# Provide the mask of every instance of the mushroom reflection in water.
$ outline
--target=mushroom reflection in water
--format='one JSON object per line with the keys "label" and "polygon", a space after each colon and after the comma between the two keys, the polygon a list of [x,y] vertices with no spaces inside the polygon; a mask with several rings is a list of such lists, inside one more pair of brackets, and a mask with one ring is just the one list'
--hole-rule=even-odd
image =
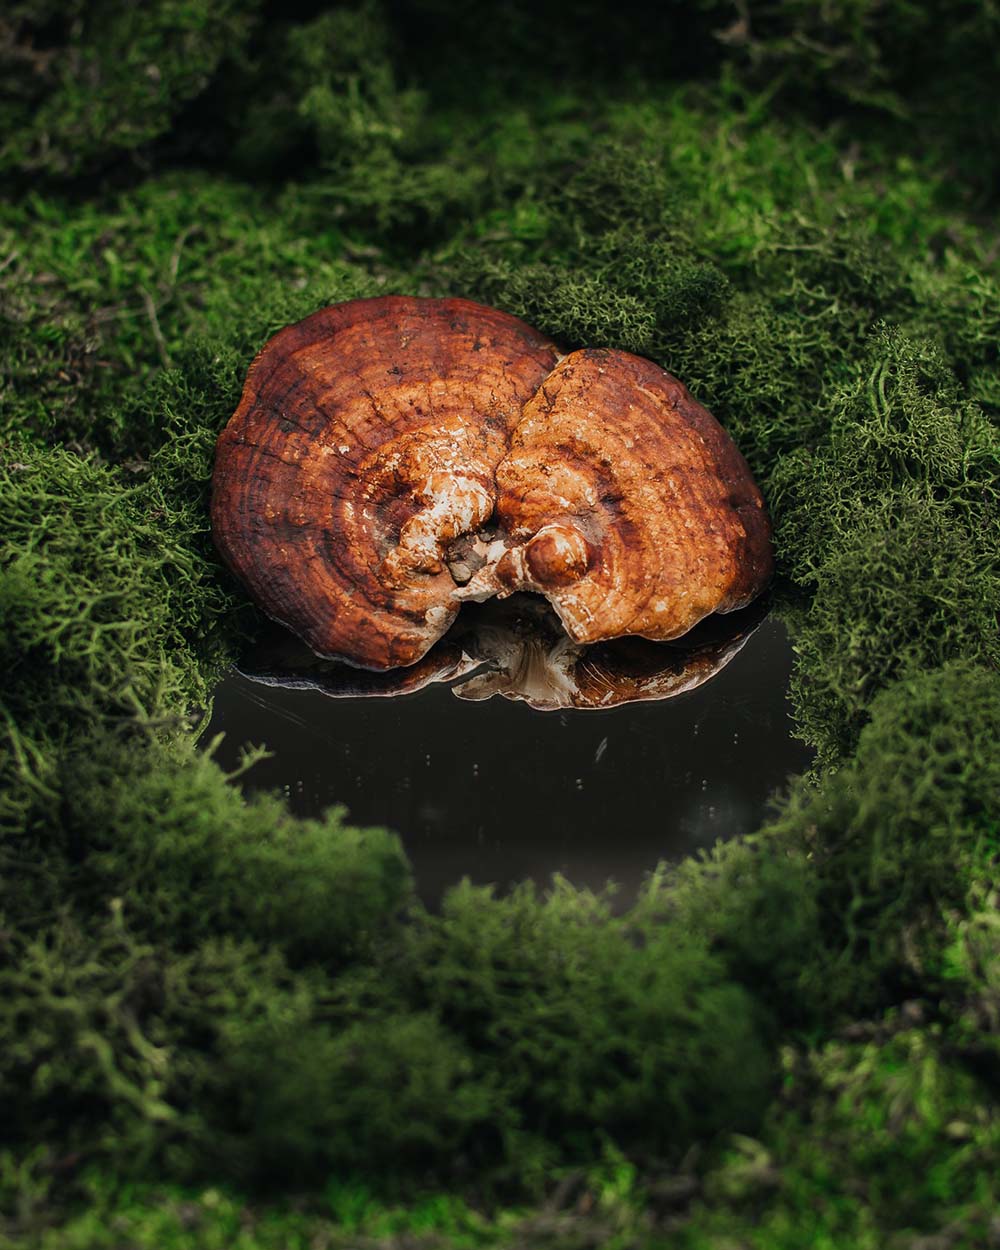
{"label": "mushroom reflection in water", "polygon": [[266,685],[317,691],[333,698],[396,696],[410,694],[436,683],[451,683],[451,693],[464,700],[485,700],[497,695],[524,702],[537,710],[604,710],[632,702],[664,700],[694,689],[718,674],[745,644],[767,614],[763,599],[740,612],[706,621],[676,642],[656,643],[641,638],[626,638],[589,645],[572,642],[548,604],[534,596],[517,594],[502,602],[494,601],[466,608],[447,635],[416,664],[383,672],[363,670],[340,662],[323,660],[290,633],[277,627],[240,661],[237,669],[248,679]]}

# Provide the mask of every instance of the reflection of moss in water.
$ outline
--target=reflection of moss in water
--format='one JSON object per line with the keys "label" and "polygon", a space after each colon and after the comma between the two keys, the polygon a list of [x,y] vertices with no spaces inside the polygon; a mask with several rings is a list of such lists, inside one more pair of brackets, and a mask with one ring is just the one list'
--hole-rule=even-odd
{"label": "reflection of moss in water", "polygon": [[[334,1169],[529,1194],[556,1169],[619,1148],[675,1166],[692,1142],[704,1143],[705,1203],[689,1216],[704,1234],[772,1236],[808,1217],[829,1237],[876,1244],[899,1227],[932,1232],[951,1218],[973,1242],[990,1207],[997,1120],[983,1109],[996,1063],[997,937],[988,890],[998,826],[997,535],[997,263],[970,210],[979,59],[990,34],[951,13],[934,91],[961,70],[969,87],[934,123],[922,153],[894,115],[919,109],[912,7],[861,5],[810,60],[811,20],[790,3],[785,34],[772,17],[719,43],[692,24],[706,75],[729,63],[718,88],[610,83],[507,99],[505,57],[526,29],[516,20],[460,113],[424,61],[397,57],[409,27],[386,25],[373,7],[258,30],[211,80],[209,120],[179,111],[189,91],[180,78],[125,145],[161,130],[165,147],[142,152],[156,171],[124,188],[48,185],[0,207],[0,351],[10,383],[2,394],[4,717],[0,1073],[19,1169],[7,1155],[3,1194],[26,1210],[71,1155],[115,1173],[195,1180],[297,1175],[320,1182]],[[407,870],[391,835],[288,818],[278,800],[244,801],[210,760],[193,755],[193,718],[239,637],[255,623],[210,552],[205,501],[215,434],[232,410],[247,363],[267,332],[325,302],[384,290],[461,291],[519,312],[568,343],[601,341],[652,354],[685,380],[736,436],[774,508],[782,577],[777,588],[799,652],[794,691],[801,730],[823,753],[817,785],[798,785],[762,833],[662,875],[628,918],[564,887],[544,905],[528,889],[507,901],[459,888],[440,917],[400,916]],[[77,122],[57,123],[59,83],[38,117],[54,128],[45,169],[92,171],[125,143],[116,123],[76,150]],[[807,109],[810,74],[838,119],[815,129],[743,89],[778,58],[788,108]],[[269,171],[297,174],[283,185],[253,181],[248,159],[258,132],[267,138]],[[26,132],[3,159],[33,169],[39,141]],[[249,126],[230,161],[224,139],[250,97]],[[180,154],[211,155],[219,171],[169,169]],[[756,1144],[710,1145],[727,1129],[760,1136]],[[221,53],[202,44],[206,76]],[[953,166],[935,155],[950,133]],[[884,34],[898,8],[899,46]],[[64,34],[41,20],[53,48]]]}

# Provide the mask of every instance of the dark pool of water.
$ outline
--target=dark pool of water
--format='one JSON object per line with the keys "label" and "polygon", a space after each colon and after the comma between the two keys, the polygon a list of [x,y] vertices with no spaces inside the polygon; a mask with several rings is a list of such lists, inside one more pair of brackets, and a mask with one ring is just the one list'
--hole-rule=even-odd
{"label": "dark pool of water", "polygon": [[273,754],[242,777],[244,790],[279,790],[298,815],[316,815],[331,804],[344,804],[356,824],[386,826],[398,831],[414,866],[418,890],[428,905],[435,906],[446,888],[464,876],[505,889],[528,878],[545,885],[557,871],[577,885],[599,888],[610,878],[619,883],[618,903],[624,906],[659,860],[677,860],[716,841],[755,830],[766,816],[769,796],[810,763],[811,751],[792,736],[786,695],[792,655],[784,627],[772,616],[762,624],[723,670],[696,690],[663,701],[631,703],[606,710],[539,711],[503,698],[464,703],[442,684],[395,698],[331,698],[317,691],[262,685],[234,672],[219,686],[206,739],[222,731],[226,736],[215,757],[227,769],[235,766],[245,743],[266,744]]}

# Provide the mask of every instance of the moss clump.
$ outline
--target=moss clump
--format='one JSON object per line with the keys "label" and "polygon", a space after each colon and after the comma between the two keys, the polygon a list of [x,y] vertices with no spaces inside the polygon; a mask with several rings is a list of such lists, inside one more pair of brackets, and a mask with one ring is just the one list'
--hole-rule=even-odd
{"label": "moss clump", "polygon": [[39,0],[16,0],[0,27],[0,71],[4,79],[4,94],[0,101],[0,173],[74,175],[91,171],[165,133],[183,105],[204,90],[224,58],[247,39],[257,5],[161,0],[138,6],[111,0],[73,0],[68,4]]}
{"label": "moss clump", "polygon": [[810,995],[836,1012],[878,1003],[879,983],[902,981],[908,991],[918,996],[940,933],[941,914],[963,908],[969,892],[989,879],[998,849],[996,813],[1000,792],[1000,777],[992,745],[1000,728],[1000,680],[995,672],[955,662],[896,683],[872,699],[869,724],[861,731],[853,758],[816,792],[803,788],[795,792],[773,827],[779,837],[787,836],[807,853],[814,867],[826,951],[800,979],[803,990],[817,976]]}
{"label": "moss clump", "polygon": [[[199,757],[197,769],[188,768],[185,750],[165,759],[144,743],[127,746],[114,739],[78,744],[59,758],[59,798],[71,815],[63,827],[69,849],[78,866],[73,883],[73,902],[80,916],[102,915],[117,895],[128,900],[130,926],[146,936],[170,933],[172,946],[182,950],[219,932],[239,934],[278,946],[292,959],[320,961],[333,966],[364,948],[380,925],[391,919],[409,897],[409,870],[395,835],[347,826],[342,811],[331,810],[322,821],[294,821],[277,799],[262,796],[247,804],[206,755]],[[199,886],[208,879],[214,883],[211,903],[203,897]]]}
{"label": "moss clump", "polygon": [[[323,983],[308,972],[291,972],[277,952],[237,939],[210,939],[183,956],[135,939],[120,904],[106,921],[85,933],[71,922],[58,925],[18,949],[18,962],[3,967],[3,1033],[12,1039],[3,1056],[3,1080],[13,1090],[7,1111],[10,1131],[69,1146],[92,1160],[115,1152],[123,1173],[141,1174],[152,1165],[181,1176],[219,1168],[245,1180],[322,1179],[323,1167],[417,1163],[421,1152],[447,1153],[463,1126],[489,1116],[494,1107],[464,1082],[468,1063],[431,1017],[387,1015],[348,1027],[324,1002]],[[89,1120],[96,1131],[66,1140],[65,1127]]]}
{"label": "moss clump", "polygon": [[1000,1140],[1000,1124],[990,1104],[989,1089],[956,1058],[949,1032],[940,1022],[927,1023],[925,1006],[913,999],[902,1010],[854,1026],[845,1035],[811,1051],[787,1051],[784,1058],[784,1091],[759,1138],[735,1140],[705,1182],[704,1196],[689,1211],[691,1243],[721,1241],[752,1225],[757,1244],[770,1247],[799,1244],[802,1233],[833,1246],[880,1247],[894,1234],[901,1245],[944,1236],[957,1245],[988,1245],[995,1228],[996,1184],[989,1162]]}
{"label": "moss clump", "polygon": [[[220,645],[219,618],[232,607],[203,551],[208,524],[203,507],[195,508],[178,490],[165,502],[149,484],[130,482],[126,473],[60,449],[41,449],[26,443],[7,443],[0,466],[8,512],[3,551],[5,701],[12,718],[58,740],[90,725],[98,708],[105,717],[154,716],[189,705],[193,696],[207,696],[206,676],[225,654]],[[202,467],[207,481],[212,434],[202,436]]]}
{"label": "moss clump", "polygon": [[977,406],[962,397],[940,355],[929,345],[883,329],[875,335],[861,381],[836,400],[831,434],[813,451],[798,451],[783,460],[774,477],[774,504],[790,574],[815,593],[798,626],[795,696],[804,729],[828,759],[844,755],[854,746],[873,694],[899,676],[914,675],[959,654],[990,664],[1000,659],[995,627],[1000,605],[1000,495],[996,470],[1000,445],[996,431]]}
{"label": "moss clump", "polygon": [[[775,822],[749,842],[720,845],[712,857],[660,875],[629,915],[614,919],[603,902],[562,885],[544,902],[528,887],[503,900],[468,886],[452,891],[439,918],[416,911],[399,925],[406,880],[397,846],[383,835],[288,819],[272,799],[245,805],[215,767],[109,746],[59,761],[60,799],[76,816],[8,901],[9,952],[2,1032],[19,1134],[69,1152],[100,1135],[88,1156],[132,1173],[154,1167],[180,1177],[322,1177],[329,1169],[357,1166],[403,1176],[414,1153],[444,1176],[478,1175],[536,1190],[552,1168],[593,1158],[606,1137],[676,1163],[690,1143],[718,1130],[758,1133],[776,1076],[773,1041],[791,1030],[820,1035],[884,1001],[950,985],[959,958],[942,954],[940,918],[984,885],[998,850],[995,820],[1000,784],[991,749],[1000,729],[1000,682],[965,663],[901,683],[877,698],[853,761],[817,793],[802,787]],[[91,1061],[88,1039],[98,1027],[105,1042]],[[24,1075],[45,1072],[45,1091]]]}
{"label": "moss clump", "polygon": [[791,0],[760,11],[727,2],[710,5],[718,15],[732,20],[717,32],[746,82],[815,116],[848,115],[858,124],[878,114],[897,123],[894,128],[899,145],[930,144],[981,192],[990,193],[997,168],[986,155],[995,147],[996,137],[992,115],[982,91],[1000,46],[1000,26],[995,9],[988,3],[963,4],[958,0],[937,0],[916,6],[901,1],[883,4],[875,0],[838,0],[822,6]]}
{"label": "moss clump", "polygon": [[[753,1124],[763,1104],[772,1074],[768,1043],[771,1021],[712,952],[704,934],[687,935],[680,924],[664,922],[658,888],[627,920],[611,918],[606,903],[558,883],[544,903],[526,886],[504,900],[467,885],[452,890],[440,916],[410,929],[408,957],[399,989],[428,1004],[475,1055],[477,1075],[484,1085],[496,1084],[508,1115],[503,1138],[491,1147],[502,1151],[503,1173],[539,1183],[549,1168],[569,1157],[594,1157],[605,1134],[637,1151],[675,1155],[692,1140],[723,1126]],[[651,1102],[663,1110],[653,1122],[646,1113]]]}
{"label": "moss clump", "polygon": [[[172,173],[122,193],[76,203],[68,197],[31,195],[0,207],[0,249],[7,262],[0,283],[0,431],[97,451],[114,461],[142,461],[166,439],[165,409],[186,429],[205,427],[204,394],[209,394],[220,422],[252,356],[268,334],[327,302],[379,292],[388,278],[383,265],[374,275],[343,257],[343,233],[329,220],[322,230],[300,228],[295,199],[221,178]],[[146,385],[158,373],[165,375],[151,393]]]}

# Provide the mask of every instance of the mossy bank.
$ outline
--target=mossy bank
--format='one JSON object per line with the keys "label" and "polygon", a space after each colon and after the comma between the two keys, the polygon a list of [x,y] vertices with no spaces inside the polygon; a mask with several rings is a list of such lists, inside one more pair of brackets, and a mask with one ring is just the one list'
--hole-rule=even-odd
{"label": "mossy bank", "polygon": [[[1000,508],[1000,273],[992,87],[1000,50],[1000,18],[991,2],[681,5],[583,4],[569,25],[555,5],[513,3],[474,20],[439,5],[276,6],[21,0],[0,23],[0,163],[8,188],[0,213],[2,793],[0,797],[0,1245],[373,1245],[980,1246],[1000,1243],[1000,916],[995,878],[1000,842]],[[794,638],[796,728],[819,751],[813,775],[793,782],[760,833],[658,873],[627,915],[563,883],[502,898],[459,884],[434,916],[415,902],[408,863],[393,832],[353,828],[342,811],[299,822],[273,797],[248,801],[196,743],[215,682],[259,621],[212,551],[206,506],[215,437],[235,406],[247,364],[270,331],[329,302],[390,291],[468,295],[521,315],[568,346],[599,343],[648,354],[681,377],[733,434],[774,513],[779,570],[774,599]]]}

